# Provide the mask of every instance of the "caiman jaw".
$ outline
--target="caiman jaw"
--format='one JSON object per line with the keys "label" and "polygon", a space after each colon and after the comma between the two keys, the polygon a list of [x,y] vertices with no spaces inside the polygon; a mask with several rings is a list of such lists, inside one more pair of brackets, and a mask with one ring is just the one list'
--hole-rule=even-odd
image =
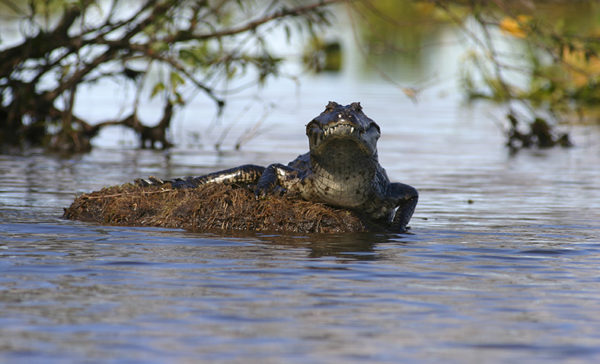
{"label": "caiman jaw", "polygon": [[307,128],[307,134],[310,140],[312,146],[311,151],[315,153],[325,154],[327,153],[326,149],[331,142],[344,140],[356,142],[356,147],[366,154],[371,154],[373,149],[371,146],[367,145],[367,141],[363,137],[365,131],[358,125],[343,119],[332,123],[330,123],[322,127],[316,123],[310,123]]}
{"label": "caiman jaw", "polygon": [[[352,136],[356,135],[358,137],[362,134],[362,130],[361,130],[353,124],[348,122],[342,121],[343,122],[338,122],[331,125],[326,125],[322,130],[322,132],[325,137],[334,135],[339,136]],[[356,130],[356,134],[355,133]]]}

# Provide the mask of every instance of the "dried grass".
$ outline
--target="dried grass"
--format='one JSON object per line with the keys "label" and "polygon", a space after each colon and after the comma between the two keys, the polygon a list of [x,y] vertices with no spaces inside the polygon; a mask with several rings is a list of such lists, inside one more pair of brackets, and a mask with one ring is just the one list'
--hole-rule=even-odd
{"label": "dried grass", "polygon": [[192,189],[172,189],[170,185],[141,187],[130,184],[108,187],[98,191],[78,196],[69,208],[65,209],[63,218],[93,222],[109,225],[134,226],[148,226],[172,228],[180,228],[192,231],[237,230],[311,233],[361,232],[374,229],[355,213],[347,210],[337,209],[323,204],[306,201],[293,196],[272,196],[263,200],[257,200],[249,189],[219,184],[211,184]]}

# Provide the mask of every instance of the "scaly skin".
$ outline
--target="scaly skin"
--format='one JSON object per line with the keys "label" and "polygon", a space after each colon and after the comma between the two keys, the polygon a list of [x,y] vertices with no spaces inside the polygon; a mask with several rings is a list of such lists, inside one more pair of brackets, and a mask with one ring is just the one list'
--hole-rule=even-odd
{"label": "scaly skin", "polygon": [[147,180],[136,180],[139,185],[154,185],[170,182],[175,188],[191,188],[210,183],[245,184],[256,184],[255,194],[259,199],[275,192],[297,192],[306,200],[325,203],[333,206],[351,209],[370,220],[387,226],[393,231],[405,231],[418,201],[418,193],[415,188],[401,183],[391,183],[385,171],[378,162],[377,151],[377,141],[380,135],[380,127],[364,114],[359,102],[344,106],[330,101],[324,112],[307,124],[306,131],[309,142],[309,152],[300,156],[287,165],[277,163],[264,167],[253,165],[246,165],[197,177],[188,177],[165,181],[154,178]]}

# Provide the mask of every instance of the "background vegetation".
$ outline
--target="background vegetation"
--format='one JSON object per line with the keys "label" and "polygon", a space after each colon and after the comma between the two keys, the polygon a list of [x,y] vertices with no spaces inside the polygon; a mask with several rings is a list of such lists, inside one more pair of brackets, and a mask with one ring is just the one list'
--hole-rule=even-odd
{"label": "background vegetation", "polygon": [[[165,133],[178,109],[200,94],[213,102],[218,113],[225,105],[226,98],[216,85],[223,80],[253,75],[253,82],[261,83],[276,75],[283,60],[270,51],[267,38],[273,29],[282,29],[289,37],[298,32],[309,36],[303,58],[308,66],[320,71],[338,70],[344,62],[339,43],[326,41],[320,35],[336,16],[350,16],[355,37],[369,64],[380,70],[382,60],[393,66],[395,57],[401,55],[417,65],[428,38],[446,31],[459,31],[468,44],[461,66],[461,86],[467,100],[485,100],[505,104],[507,145],[514,149],[537,146],[571,145],[568,136],[554,131],[559,123],[597,122],[596,106],[600,100],[600,22],[600,5],[595,1],[569,1],[535,2],[523,0],[472,1],[362,0],[258,0],[252,1],[216,0],[34,0],[28,1],[0,0],[0,14],[5,20],[19,23],[20,35],[14,39],[0,38],[0,144],[3,150],[33,146],[40,146],[64,152],[81,152],[91,149],[90,140],[106,125],[119,125],[136,131],[142,147],[166,148],[172,146]],[[122,118],[92,124],[73,112],[82,85],[113,79],[117,85],[129,84],[138,90],[133,104]],[[143,88],[151,90],[150,97],[164,105],[159,124],[150,128],[139,116],[138,110]],[[417,99],[418,88],[404,88],[405,95]],[[183,93],[182,88],[194,87],[195,93]],[[152,70],[160,77],[148,77]]]}
{"label": "background vegetation", "polygon": [[[265,25],[284,28],[289,32],[313,31],[314,27],[328,24],[327,5],[336,0],[308,1],[280,1],[102,0],[35,0],[24,2],[0,0],[4,11],[20,23],[21,37],[15,44],[3,47],[0,53],[0,144],[4,146],[42,146],[66,152],[88,151],[91,147],[90,140],[106,125],[121,125],[137,132],[142,146],[167,148],[171,145],[165,133],[177,108],[197,95],[184,96],[180,91],[184,85],[192,84],[195,89],[214,102],[219,111],[225,104],[225,99],[214,86],[221,80],[240,76],[253,69],[257,82],[263,82],[270,76],[275,75],[282,60],[272,55],[267,45]],[[82,85],[98,82],[105,79],[112,79],[122,86],[127,83],[134,84],[139,91],[130,113],[118,120],[108,120],[92,125],[72,111]],[[146,127],[137,114],[142,87],[151,81],[151,97],[164,104],[162,118],[156,127]],[[149,70],[160,72],[159,80],[148,80]]]}
{"label": "background vegetation", "polygon": [[555,132],[556,125],[563,123],[599,123],[598,108],[600,98],[600,3],[596,1],[570,1],[564,0],[546,1],[510,0],[485,1],[481,0],[461,1],[405,1],[379,0],[354,2],[357,24],[364,23],[369,25],[361,27],[361,39],[370,54],[403,54],[418,64],[425,47],[444,46],[438,43],[429,44],[439,33],[458,30],[465,46],[465,52],[460,69],[461,87],[467,101],[485,100],[506,105],[506,124],[507,145],[512,149],[532,147],[570,146],[568,135]]}

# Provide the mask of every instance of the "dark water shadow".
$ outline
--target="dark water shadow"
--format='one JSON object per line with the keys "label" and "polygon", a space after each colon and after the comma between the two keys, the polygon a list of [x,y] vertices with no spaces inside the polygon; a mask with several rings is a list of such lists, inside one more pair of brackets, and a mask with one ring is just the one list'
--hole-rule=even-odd
{"label": "dark water shadow", "polygon": [[307,258],[313,258],[334,257],[346,260],[362,260],[364,261],[380,259],[376,247],[381,244],[406,244],[411,238],[411,234],[371,233],[314,234],[303,235],[281,234],[272,234],[248,232],[236,232],[218,235],[225,240],[232,239],[251,239],[254,243],[265,244],[272,248],[297,249],[302,249],[307,250]]}
{"label": "dark water shadow", "polygon": [[454,346],[484,351],[495,352],[524,352],[554,360],[559,359],[576,359],[574,358],[583,359],[587,358],[590,359],[600,354],[600,350],[597,346],[577,345],[566,344],[558,345],[546,345],[515,343],[509,342],[507,343],[502,342],[500,343],[474,344],[460,344]]}

